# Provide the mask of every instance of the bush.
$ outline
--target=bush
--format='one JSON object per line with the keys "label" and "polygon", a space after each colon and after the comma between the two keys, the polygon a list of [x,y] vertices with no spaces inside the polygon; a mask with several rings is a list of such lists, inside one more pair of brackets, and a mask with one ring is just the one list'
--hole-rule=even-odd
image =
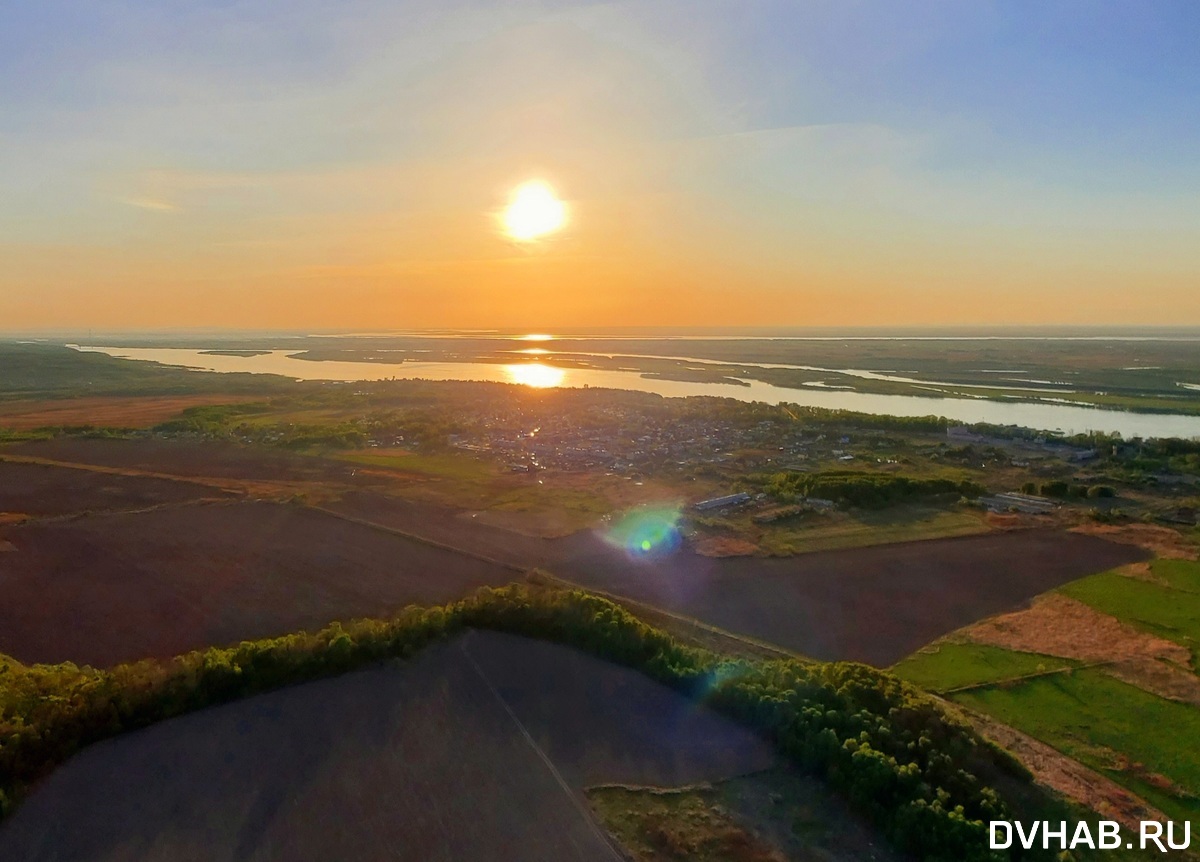
{"label": "bush", "polygon": [[1104,485],[1093,485],[1088,487],[1086,496],[1091,499],[1106,498],[1112,498],[1116,496],[1116,490],[1112,486]]}
{"label": "bush", "polygon": [[1061,498],[1067,497],[1070,491],[1070,487],[1066,481],[1057,480],[1041,484],[1040,489],[1041,495],[1048,497]]}

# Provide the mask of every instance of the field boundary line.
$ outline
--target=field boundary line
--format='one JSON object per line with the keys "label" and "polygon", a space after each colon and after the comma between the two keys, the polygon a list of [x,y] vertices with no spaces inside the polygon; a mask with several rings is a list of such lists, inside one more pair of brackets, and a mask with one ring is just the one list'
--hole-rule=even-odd
{"label": "field boundary line", "polygon": [[1106,667],[1117,664],[1117,659],[1104,660],[1039,671],[1003,679],[974,683],[950,689],[939,690],[938,694],[947,695],[1022,682],[1033,679],[1061,674],[1068,674],[1074,671]]}
{"label": "field boundary line", "polygon": [[544,763],[551,775],[595,834],[609,850],[614,859],[625,862],[625,858],[614,845],[612,840],[599,825],[580,797],[565,779],[546,753],[537,743],[522,721],[488,678],[468,650],[470,631],[467,638],[461,640],[459,647],[462,654],[484,685],[515,725],[527,743]]}
{"label": "field boundary line", "polygon": [[[1052,525],[1040,525],[1018,529],[1002,529],[989,526],[982,531],[962,534],[911,538],[860,545],[805,550],[789,555],[767,558],[774,559],[800,561],[809,555],[835,554],[850,551],[921,545],[927,543],[964,543],[1014,534],[1044,534],[1063,533],[1071,531]],[[764,576],[771,578],[787,577],[791,573],[779,572]]]}
{"label": "field boundary line", "polygon": [[433,547],[452,552],[504,568],[523,576],[530,572],[529,568],[516,564],[499,560],[471,550],[432,539],[421,535],[366,519],[344,514],[322,506],[305,504],[307,508],[345,521],[424,544]]}
{"label": "field boundary line", "polygon": [[197,499],[168,502],[132,509],[87,509],[74,512],[49,515],[31,515],[22,520],[5,526],[17,527],[36,524],[41,525],[63,523],[97,517],[147,514],[159,511],[202,506],[221,506],[238,505],[246,502],[241,498],[228,498],[202,497]]}
{"label": "field boundary line", "polygon": [[115,467],[104,465],[64,461],[36,456],[16,455],[0,452],[0,462],[16,463],[79,470],[126,477],[136,477],[188,482],[195,484],[215,484],[221,480],[203,477],[187,477],[176,474],[162,473],[130,467]]}
{"label": "field boundary line", "polygon": [[685,615],[675,613],[651,604],[577,583],[540,567],[528,567],[500,560],[477,552],[373,521],[345,514],[320,506],[308,505],[309,508],[346,521],[472,558],[507,569],[526,578],[535,571],[538,576],[562,588],[580,590],[602,597],[619,604],[631,605],[647,612],[660,615],[731,641],[755,647],[785,659],[798,659],[804,661],[813,661],[809,657],[791,652],[771,643],[736,634]]}
{"label": "field boundary line", "polygon": [[9,463],[69,469],[127,478],[155,479],[218,489],[232,494],[250,495],[249,487],[257,485],[274,491],[298,494],[310,490],[312,484],[289,480],[269,479],[260,480],[199,476],[190,476],[139,469],[135,467],[115,467],[104,465],[64,461],[36,456],[15,455],[0,452],[0,463]]}
{"label": "field boundary line", "polygon": [[[1034,781],[1085,807],[1095,810],[1097,800],[1080,791],[1081,787],[1100,792],[1103,800],[1113,806],[1112,816],[1129,828],[1137,829],[1142,819],[1167,820],[1165,815],[1135,792],[1052,745],[990,715],[934,695],[944,709],[958,711],[982,738],[1008,752],[1034,775]],[[1038,755],[1049,757],[1063,766],[1068,774],[1058,773],[1059,780],[1055,780],[1054,770],[1037,766]],[[1060,780],[1074,777],[1076,782]],[[1131,813],[1130,806],[1138,810]],[[1003,738],[1006,733],[1009,737],[1008,741]]]}
{"label": "field boundary line", "polygon": [[609,600],[617,604],[632,606],[647,612],[660,615],[729,640],[758,648],[777,655],[782,659],[812,662],[816,660],[798,653],[789,651],[777,645],[747,636],[734,633],[685,615],[673,612],[648,603],[574,582],[541,568],[536,568],[537,575],[555,583],[559,587],[583,591]]}

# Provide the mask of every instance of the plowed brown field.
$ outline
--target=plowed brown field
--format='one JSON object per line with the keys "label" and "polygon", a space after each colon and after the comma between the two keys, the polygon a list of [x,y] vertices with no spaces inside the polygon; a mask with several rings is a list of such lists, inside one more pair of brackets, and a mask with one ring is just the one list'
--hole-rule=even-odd
{"label": "plowed brown field", "polygon": [[56,859],[157,862],[185,859],[299,862],[336,859],[489,860],[496,862],[617,862],[621,859],[589,812],[581,792],[586,784],[602,782],[672,785],[715,780],[770,767],[776,760],[771,748],[753,735],[639,674],[556,645],[487,632],[475,632],[430,650],[413,660],[310,683],[193,714],[90,747],[50,776],[0,829],[0,858],[35,862]]}

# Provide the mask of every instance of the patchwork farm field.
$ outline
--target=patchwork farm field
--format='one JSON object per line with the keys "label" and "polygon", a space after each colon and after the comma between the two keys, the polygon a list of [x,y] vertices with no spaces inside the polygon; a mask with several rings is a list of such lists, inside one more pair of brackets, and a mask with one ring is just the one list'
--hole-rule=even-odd
{"label": "patchwork farm field", "polygon": [[496,633],[472,632],[407,661],[310,683],[185,716],[89,748],[56,770],[0,829],[0,858],[29,861],[75,858],[98,862],[233,858],[251,860],[401,859],[486,859],[507,862],[622,859],[587,806],[583,790],[594,783],[634,783],[667,786],[719,780],[769,768],[777,762],[770,747],[750,733],[639,674],[564,647]]}
{"label": "patchwork farm field", "polygon": [[1038,599],[1029,610],[983,621],[914,654],[892,668],[898,675],[1039,740],[1137,795],[1164,815],[1176,819],[1195,819],[1200,813],[1200,759],[1193,744],[1200,735],[1200,678],[1194,673],[1200,608],[1200,563],[1182,558],[1157,560],[1080,579]]}
{"label": "patchwork farm field", "polygon": [[[482,480],[455,459],[423,458],[407,473],[387,464],[196,440],[61,438],[0,446],[0,473],[18,478],[0,492],[24,517],[0,525],[0,651],[26,663],[67,661],[103,666],[323,626],[335,619],[389,616],[405,605],[451,602],[483,586],[511,583],[536,567],[563,581],[625,599],[642,613],[700,631],[693,620],[729,632],[710,637],[770,653],[765,644],[819,659],[857,659],[885,667],[930,641],[985,616],[1017,610],[1045,591],[1148,555],[1139,547],[1056,529],[1024,530],[802,554],[788,558],[704,556],[687,540],[670,552],[639,553],[613,541],[602,525],[550,539],[512,528],[524,515],[519,502],[497,513],[410,494],[411,484]],[[180,719],[88,750],[44,784],[63,788],[40,809],[41,789],[0,832],[0,856],[11,845],[19,858],[188,858],[211,846],[217,857],[264,859],[338,857],[350,847],[359,858],[410,853],[417,859],[449,841],[457,858],[615,859],[588,801],[628,848],[654,832],[655,812],[667,800],[676,826],[737,843],[776,779],[742,775],[774,764],[766,749],[691,724],[696,708],[656,689],[624,683],[582,656],[552,645],[476,633],[430,655],[452,655],[422,677],[422,661],[367,672],[417,679],[414,690],[388,677],[315,683]],[[922,684],[983,708],[1024,727],[1018,706],[983,700],[1005,694],[1012,679],[1031,687],[1082,661],[973,644],[925,665]],[[1191,781],[1186,752],[1172,751],[1128,769],[1103,743],[1083,762],[1169,788]],[[87,839],[53,834],[40,811],[81,811]],[[1196,594],[1190,569],[1151,570],[1146,586]],[[808,822],[801,852],[840,859],[827,833]],[[474,816],[491,795],[540,814],[517,823],[510,811]],[[1131,720],[1177,721],[1157,699],[1131,705]],[[102,780],[120,761],[140,779],[113,791]],[[490,750],[465,765],[434,766],[476,746]],[[879,859],[868,829],[851,856]],[[331,706],[308,704],[302,692],[338,684],[316,696]],[[1166,620],[1187,638],[1185,613]],[[683,787],[680,796],[658,798],[655,789]],[[761,821],[751,830],[767,835],[779,825]],[[1062,740],[1092,738],[1067,727]],[[1028,731],[1050,737],[1054,729],[1039,724]],[[150,739],[146,751],[119,747]],[[444,736],[417,753],[432,732]],[[704,805],[725,811],[705,820]],[[796,848],[785,835],[772,844]]]}
{"label": "patchwork farm field", "polygon": [[719,559],[699,554],[686,545],[670,556],[641,556],[607,543],[598,532],[584,531],[559,539],[536,539],[482,523],[469,511],[422,504],[363,491],[351,493],[329,506],[333,511],[421,535],[525,568],[540,567],[581,586],[638,601],[817,659],[855,659],[886,667],[938,637],[988,615],[1020,607],[1032,597],[1082,576],[1145,558],[1146,551],[1073,533],[1049,530],[1011,532],[811,553],[789,558],[736,557]]}
{"label": "patchwork farm field", "polygon": [[[1200,738],[1200,711],[1191,705],[1167,700],[1115,679],[1096,669],[1083,669],[1001,686],[990,686],[957,694],[954,699],[967,707],[992,716],[1047,743],[1132,790],[1174,820],[1193,820],[1200,817],[1200,756],[1194,741]],[[1170,728],[1169,733],[1150,732],[1152,728]]]}
{"label": "patchwork farm field", "polygon": [[1149,574],[1162,580],[1139,579],[1112,572],[1100,574],[1063,587],[1062,593],[1151,634],[1180,644],[1192,652],[1193,667],[1197,668],[1197,656],[1200,651],[1200,591],[1196,591],[1196,583],[1200,578],[1200,567],[1184,561],[1154,561]]}
{"label": "patchwork farm field", "polygon": [[[395,476],[371,474],[350,462],[225,444],[162,440],[57,439],[6,446],[0,455],[94,466],[93,470],[0,462],[0,469],[41,478],[39,482],[10,483],[5,510],[36,514],[86,510],[103,513],[62,523],[37,522],[1,528],[6,550],[0,581],[0,650],[29,661],[68,660],[105,664],[315,626],[346,616],[386,614],[405,604],[451,601],[482,585],[507,583],[536,566],[572,583],[649,605],[806,656],[889,665],[936,638],[987,615],[1020,607],[1033,596],[1077,578],[1145,557],[1143,550],[1073,533],[1029,530],[811,553],[788,558],[706,557],[686,543],[672,555],[634,555],[589,529],[549,540],[502,528],[479,512],[395,495]],[[225,494],[243,502],[124,514],[120,511]],[[282,501],[312,488],[319,507],[253,501],[257,496]]]}
{"label": "patchwork farm field", "polygon": [[891,668],[896,674],[929,691],[944,693],[967,687],[973,687],[1058,671],[1075,666],[1078,662],[1060,657],[1008,650],[984,644],[954,643],[942,643],[907,658]]}

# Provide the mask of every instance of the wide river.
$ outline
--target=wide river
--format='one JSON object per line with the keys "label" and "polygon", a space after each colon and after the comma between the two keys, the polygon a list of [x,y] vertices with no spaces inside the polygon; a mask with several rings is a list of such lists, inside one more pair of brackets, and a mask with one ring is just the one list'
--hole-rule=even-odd
{"label": "wide river", "polygon": [[510,363],[406,361],[399,363],[300,360],[290,357],[298,351],[275,350],[252,356],[226,356],[179,348],[120,348],[87,346],[78,349],[105,353],[117,357],[216,372],[270,373],[305,380],[353,381],[387,379],[416,379],[502,382],[536,386],[595,387],[649,392],[668,397],[717,396],[752,402],[780,403],[899,416],[937,415],[967,423],[981,422],[1059,431],[1069,434],[1091,431],[1118,433],[1125,437],[1167,437],[1200,438],[1200,416],[1137,413],[1050,403],[1030,403],[981,399],[874,394],[826,388],[787,388],[750,380],[748,385],[672,381],[644,377],[636,371],[560,368],[544,361]]}

